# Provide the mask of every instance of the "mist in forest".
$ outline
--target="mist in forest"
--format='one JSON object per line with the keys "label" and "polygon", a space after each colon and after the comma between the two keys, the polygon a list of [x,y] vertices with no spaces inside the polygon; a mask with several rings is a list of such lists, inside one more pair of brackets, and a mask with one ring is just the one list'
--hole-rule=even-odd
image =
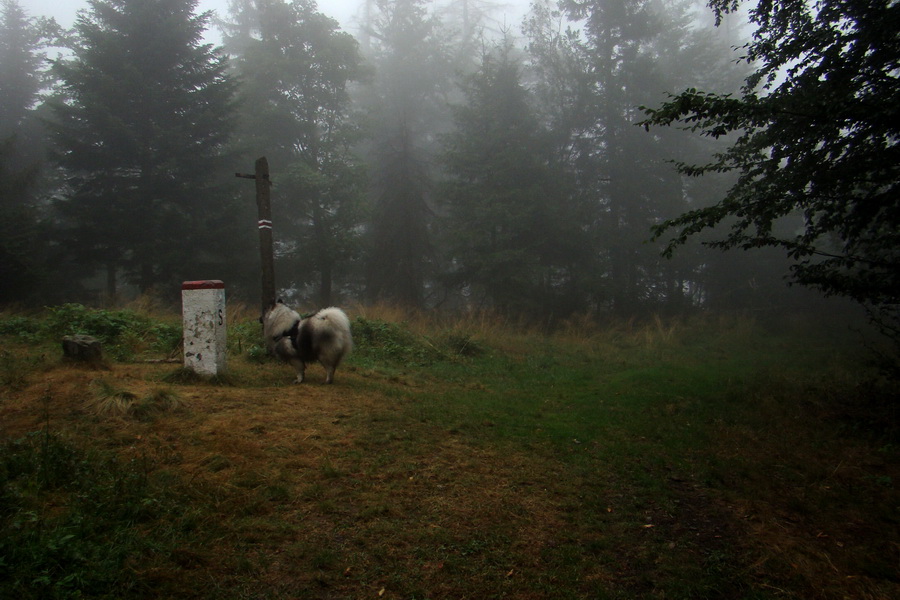
{"label": "mist in forest", "polygon": [[[0,39],[1,141],[2,303],[118,302],[144,293],[174,300],[182,280],[223,279],[231,298],[257,299],[260,269],[254,184],[233,175],[252,171],[255,159],[264,155],[270,165],[276,284],[283,299],[303,308],[355,302],[384,302],[422,309],[487,310],[551,321],[582,313],[631,317],[710,310],[792,311],[824,306],[820,294],[789,287],[791,263],[782,249],[723,250],[707,245],[727,224],[696,234],[665,257],[673,232],[653,229],[689,211],[715,204],[734,185],[737,172],[688,177],[674,163],[705,164],[735,141],[737,135],[706,136],[678,127],[642,127],[643,111],[686,89],[737,94],[754,67],[740,53],[753,32],[744,13],[717,18],[703,1],[537,2],[530,6],[485,0],[346,0],[316,4],[311,0],[101,0],[73,3],[3,0]],[[800,214],[779,219],[776,226],[789,233],[804,225]]]}

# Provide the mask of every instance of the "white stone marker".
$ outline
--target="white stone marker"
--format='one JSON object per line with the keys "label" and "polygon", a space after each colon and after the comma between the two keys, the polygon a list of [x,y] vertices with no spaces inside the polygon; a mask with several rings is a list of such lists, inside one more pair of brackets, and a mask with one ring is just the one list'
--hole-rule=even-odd
{"label": "white stone marker", "polygon": [[220,280],[184,281],[182,287],[184,352],[184,367],[204,376],[214,376],[224,371],[226,364],[226,322],[224,283]]}

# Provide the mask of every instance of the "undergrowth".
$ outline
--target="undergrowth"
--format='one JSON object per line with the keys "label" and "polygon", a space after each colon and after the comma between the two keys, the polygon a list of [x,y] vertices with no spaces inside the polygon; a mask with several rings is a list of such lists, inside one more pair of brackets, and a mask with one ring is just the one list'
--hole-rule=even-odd
{"label": "undergrowth", "polygon": [[0,571],[0,597],[24,599],[69,599],[89,597],[141,597],[150,592],[135,574],[135,569],[166,564],[165,558],[183,532],[179,530],[193,509],[187,509],[173,487],[158,480],[154,474],[154,465],[138,460],[124,462],[114,456],[83,449],[46,428],[18,439],[3,442],[0,448]]}
{"label": "undergrowth", "polygon": [[[470,333],[456,329],[440,329],[427,335],[413,330],[407,322],[392,322],[374,317],[358,316],[350,322],[353,341],[353,360],[358,364],[371,366],[379,364],[388,364],[424,367],[443,361],[451,361],[463,358],[478,356],[486,351],[486,345]],[[260,331],[260,325],[254,321],[232,324],[228,332],[228,349],[234,355],[243,355],[249,362],[260,363],[269,360]]]}
{"label": "undergrowth", "polygon": [[14,391],[24,388],[32,374],[40,369],[46,363],[46,357],[42,354],[33,354],[25,352],[18,352],[5,348],[0,350],[0,387]]}
{"label": "undergrowth", "polygon": [[371,361],[399,362],[410,365],[425,366],[448,357],[449,352],[425,336],[415,334],[401,323],[393,323],[380,320],[357,317],[352,324],[352,332],[356,351]]}
{"label": "undergrowth", "polygon": [[[128,361],[140,355],[171,356],[180,345],[182,334],[181,322],[173,320],[162,320],[128,309],[117,310],[93,309],[77,304],[66,304],[56,307],[49,307],[41,314],[34,316],[0,314],[0,335],[24,344],[48,344],[58,342],[63,336],[81,334],[95,337],[103,343],[105,352],[117,360]],[[420,318],[415,329],[405,320],[394,322],[375,317],[356,316],[351,325],[356,354],[363,361],[385,362],[423,367],[442,361],[478,356],[487,351],[488,347],[476,330],[485,330],[484,320],[474,326],[456,324],[446,327],[425,326]],[[241,356],[251,362],[260,363],[269,360],[259,324],[256,319],[245,318],[241,320],[230,319],[227,335],[227,351],[233,356]]]}
{"label": "undergrowth", "polygon": [[57,307],[49,307],[39,316],[0,315],[0,336],[8,336],[20,342],[34,344],[57,342],[64,336],[80,334],[95,337],[104,344],[104,352],[119,360],[129,360],[142,353],[171,354],[181,342],[182,332],[181,322],[162,321],[128,309],[118,310],[92,309],[79,304],[65,304]]}

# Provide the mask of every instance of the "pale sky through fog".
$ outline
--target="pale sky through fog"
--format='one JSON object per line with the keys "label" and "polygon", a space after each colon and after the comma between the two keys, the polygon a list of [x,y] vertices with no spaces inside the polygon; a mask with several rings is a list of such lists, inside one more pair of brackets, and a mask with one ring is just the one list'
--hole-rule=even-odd
{"label": "pale sky through fog", "polygon": [[[84,0],[18,0],[19,4],[30,17],[54,17],[60,25],[67,28],[72,26],[77,11],[87,8],[88,3]],[[319,0],[317,4],[319,11],[337,20],[347,31],[354,32],[355,28],[354,18],[363,0]],[[228,14],[228,0],[199,0],[197,12],[213,10],[223,17]],[[212,33],[217,36],[217,31],[213,28]]]}
{"label": "pale sky through fog", "polygon": [[[67,28],[72,26],[77,10],[88,8],[86,0],[17,0],[29,17],[54,17],[60,25]],[[320,12],[337,20],[346,31],[356,35],[357,23],[357,16],[364,0],[318,0],[317,5]],[[493,13],[498,25],[508,27],[514,35],[518,33],[523,16],[527,11],[529,0],[500,0],[495,3],[499,8]],[[228,15],[228,0],[199,0],[197,12],[213,10],[223,17]],[[218,32],[213,25],[207,33],[207,40],[218,44]]]}

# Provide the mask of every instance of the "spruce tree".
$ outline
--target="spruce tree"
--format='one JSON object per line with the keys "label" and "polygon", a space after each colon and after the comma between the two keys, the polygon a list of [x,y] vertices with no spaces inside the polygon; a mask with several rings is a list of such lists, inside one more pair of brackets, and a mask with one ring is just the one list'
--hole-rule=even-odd
{"label": "spruce tree", "polygon": [[38,94],[44,86],[44,76],[46,57],[45,49],[50,40],[51,32],[55,26],[54,22],[43,19],[29,18],[16,0],[3,0],[0,4],[0,138],[5,138],[16,133],[31,113],[38,99]]}
{"label": "spruce tree", "polygon": [[447,116],[445,94],[452,78],[440,23],[428,15],[423,0],[380,0],[369,31],[371,59],[375,69],[373,83],[361,92],[372,128],[372,143],[368,153],[370,168],[370,193],[373,205],[368,240],[367,289],[370,300],[385,300],[416,307],[424,305],[427,283],[433,279],[435,257],[432,237],[433,209],[431,204],[435,133],[441,130]]}
{"label": "spruce tree", "polygon": [[59,164],[66,169],[68,190],[57,206],[68,227],[68,247],[81,261],[107,269],[111,290],[115,292],[115,274],[121,271],[144,292],[158,285],[172,286],[183,278],[206,278],[226,261],[224,244],[216,245],[228,225],[227,208],[211,191],[211,178],[219,172],[220,156],[232,130],[234,83],[226,74],[226,61],[201,39],[210,15],[195,13],[197,0],[91,0],[76,22],[73,56],[56,64],[62,97],[55,105],[55,133]]}
{"label": "spruce tree", "polygon": [[0,282],[0,302],[21,301],[36,290],[44,270],[47,245],[37,204],[39,178],[45,147],[42,128],[36,111],[41,91],[47,87],[47,49],[61,33],[55,21],[28,17],[16,0],[3,0],[0,4]]}
{"label": "spruce tree", "polygon": [[[660,261],[660,247],[647,243],[653,226],[684,209],[686,199],[693,192],[667,160],[670,152],[690,147],[692,153],[709,155],[711,149],[699,147],[687,134],[648,136],[635,125],[641,116],[638,106],[663,94],[676,81],[695,81],[707,75],[717,60],[706,41],[692,34],[689,5],[682,1],[656,2],[649,0],[561,0],[557,14],[547,5],[537,5],[528,26],[531,52],[535,59],[539,96],[545,117],[555,135],[556,151],[573,176],[586,229],[592,235],[597,269],[589,286],[594,292],[594,306],[626,315],[679,307],[695,287],[703,263],[699,256],[679,264]],[[565,17],[580,27],[566,26]],[[719,55],[730,52],[719,45]]]}
{"label": "spruce tree", "polygon": [[273,212],[278,244],[278,269],[284,287],[304,289],[308,285],[317,288],[310,299],[324,307],[334,303],[334,284],[343,282],[359,252],[359,228],[364,187],[362,168],[351,152],[352,144],[358,140],[357,126],[351,121],[349,85],[363,76],[362,60],[355,39],[340,30],[337,22],[319,12],[313,0],[259,2],[246,0],[232,4],[234,11],[225,27],[225,49],[232,54],[237,75],[242,80],[240,128],[235,145],[248,161],[265,154],[276,182]]}
{"label": "spruce tree", "polygon": [[445,151],[444,160],[448,178],[442,189],[442,227],[451,271],[447,276],[454,285],[465,289],[470,303],[490,306],[502,312],[546,316],[567,312],[579,306],[571,294],[574,271],[584,267],[586,248],[577,214],[571,205],[572,195],[551,153],[550,137],[539,122],[522,79],[521,69],[508,39],[491,52],[485,53],[480,70],[464,80],[465,103],[454,111],[456,129],[444,138]]}

